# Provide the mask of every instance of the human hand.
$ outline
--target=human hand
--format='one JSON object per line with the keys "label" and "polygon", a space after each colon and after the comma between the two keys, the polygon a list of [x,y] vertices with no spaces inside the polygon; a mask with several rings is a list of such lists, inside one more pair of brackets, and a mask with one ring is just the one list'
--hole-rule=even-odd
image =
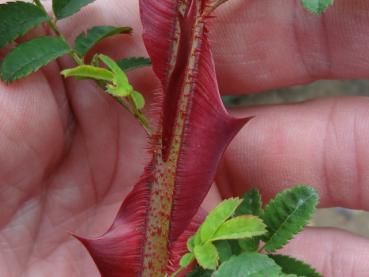
{"label": "human hand", "polygon": [[[59,68],[71,66],[67,58],[46,67],[43,71],[10,86],[1,85],[0,104],[0,200],[2,204],[0,215],[0,276],[99,276],[85,249],[67,232],[93,236],[103,233],[111,223],[122,200],[139,177],[146,160],[142,151],[145,144],[144,133],[133,118],[112,100],[88,82],[65,81],[58,76]],[[345,175],[345,183],[335,175],[340,165],[345,164],[344,170],[337,173],[355,174],[356,165],[346,166],[351,152],[349,132],[344,133],[342,146],[323,146],[319,138],[324,132],[314,132],[329,126],[322,116],[332,103],[341,103],[345,106],[334,123],[350,127],[355,115],[364,119],[356,128],[365,128],[365,100],[352,99],[349,106],[345,100],[328,100],[329,104],[312,103],[285,107],[257,108],[239,112],[246,115],[255,114],[259,116],[246,126],[227,152],[216,180],[222,195],[213,193],[207,202],[234,193],[241,193],[246,189],[245,185],[260,185],[264,193],[270,195],[286,185],[293,185],[300,182],[309,183],[320,189],[323,206],[337,205],[355,207],[356,199],[348,196],[359,192],[358,182]],[[317,17],[307,15],[294,5],[293,0],[283,1],[277,6],[270,1],[248,1],[240,8],[240,1],[236,0],[224,6],[212,29],[212,38],[222,91],[243,92],[312,81],[312,77],[304,71],[301,61],[293,48],[292,24],[303,26],[309,22],[318,22]],[[347,25],[341,27],[342,21],[334,21],[331,28],[342,35],[339,40],[334,34],[331,52],[341,48],[340,53],[328,55],[310,47],[306,44],[320,29],[307,34],[305,30],[297,29],[296,34],[304,33],[307,37],[300,54],[313,70],[316,78],[362,77],[366,64],[364,54],[368,47],[360,30],[365,31],[364,12],[369,4],[357,1],[347,2],[337,4],[336,12],[327,15],[326,20],[333,20],[339,11]],[[99,47],[99,51],[117,57],[144,53],[140,32],[137,1],[99,0],[78,15],[61,23],[61,28],[70,40],[88,27],[97,24],[130,25],[136,30],[131,39],[114,38]],[[347,264],[345,270],[353,269],[347,276],[361,276],[368,269],[351,264],[368,256],[367,241],[339,233],[334,241],[330,233],[324,232],[324,243],[316,238],[317,231],[309,231],[302,235],[310,245],[320,243],[315,247],[302,247],[298,240],[291,244],[290,251],[296,251],[322,271],[329,270],[329,263],[324,270],[318,263],[326,253],[324,245],[331,246],[338,239],[342,247],[344,237],[351,250],[337,252]],[[149,69],[130,76],[137,89],[149,95],[157,85]],[[365,131],[357,130],[360,157],[365,158]],[[320,166],[325,147],[330,151],[326,162],[327,172],[322,173]],[[357,45],[343,44],[343,36],[350,42],[357,36]],[[363,253],[355,260],[348,260],[352,253]],[[295,56],[290,65],[283,53]],[[221,22],[231,24],[225,34]],[[223,37],[239,34],[237,38],[225,41]],[[325,175],[330,178],[331,191],[324,180]],[[293,20],[290,16],[292,9],[299,10]],[[331,63],[328,74],[324,67],[327,60]],[[325,272],[327,276],[339,276],[337,272]],[[365,171],[360,178],[365,190]],[[338,270],[341,260],[331,267]],[[230,16],[237,10],[244,13]],[[366,169],[364,160],[359,168]],[[310,53],[321,54],[318,58]]]}
{"label": "human hand", "polygon": [[[257,186],[268,198],[287,187],[302,183],[311,185],[318,189],[321,195],[320,207],[331,207],[338,206],[369,211],[369,124],[369,99],[365,97],[341,97],[310,101],[299,104],[249,108],[235,111],[238,116],[256,116],[239,134],[230,146],[224,157],[216,179],[222,197],[243,194],[247,188]],[[369,22],[366,15],[369,3],[364,1],[338,1],[321,17],[312,15],[304,11],[296,1],[279,1],[277,5],[271,0],[259,1],[245,1],[241,9],[239,1],[231,1],[218,11],[223,13],[214,23],[213,42],[222,91],[233,92],[256,91],[310,82],[319,79],[340,79],[369,78],[369,37],[365,29]],[[326,277],[348,276],[359,277],[368,275],[369,245],[368,240],[346,232],[330,229],[308,228],[287,246],[285,251],[312,264]]]}

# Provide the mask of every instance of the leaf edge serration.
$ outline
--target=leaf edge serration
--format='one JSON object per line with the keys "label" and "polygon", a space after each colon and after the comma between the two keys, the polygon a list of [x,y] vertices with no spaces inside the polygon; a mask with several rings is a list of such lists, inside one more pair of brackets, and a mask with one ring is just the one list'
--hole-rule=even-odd
{"label": "leaf edge serration", "polygon": [[[297,234],[304,228],[316,210],[316,206],[319,201],[319,195],[317,191],[313,188],[309,186],[305,185],[301,185],[283,191],[279,193],[272,199],[269,202],[265,207],[264,211],[261,216],[264,222],[267,226],[268,234],[262,238],[265,243],[264,249],[269,252],[274,252],[282,248]],[[283,200],[291,200],[287,196],[297,196],[293,193],[300,190],[310,191],[311,194],[305,198],[303,203],[298,207],[289,215],[283,219],[283,221],[276,230],[271,233],[271,221],[278,217],[277,216],[278,207],[285,204]],[[312,205],[306,214],[296,222],[289,223],[290,227],[287,233],[281,235],[280,233],[287,229],[282,228],[287,225],[286,224],[292,214],[299,211],[299,207],[311,199],[313,199]]]}

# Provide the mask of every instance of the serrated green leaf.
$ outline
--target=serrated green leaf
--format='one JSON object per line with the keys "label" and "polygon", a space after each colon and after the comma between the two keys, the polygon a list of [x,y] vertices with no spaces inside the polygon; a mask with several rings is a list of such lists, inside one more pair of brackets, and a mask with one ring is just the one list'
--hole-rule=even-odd
{"label": "serrated green leaf", "polygon": [[238,240],[238,243],[240,247],[243,251],[252,252],[254,252],[258,250],[260,242],[260,237],[255,237],[251,238]]}
{"label": "serrated green leaf", "polygon": [[112,72],[106,69],[89,65],[83,65],[64,70],[60,73],[66,77],[73,77],[84,78],[88,78],[96,80],[112,81],[114,78],[114,76]]}
{"label": "serrated green leaf", "polygon": [[105,38],[118,34],[127,33],[129,33],[133,30],[129,27],[123,27],[103,26],[96,26],[82,33],[76,38],[75,43],[75,49],[78,54],[83,57],[87,54],[89,50],[99,42]]}
{"label": "serrated green leaf", "polygon": [[53,0],[52,3],[52,7],[55,15],[57,19],[62,19],[66,17],[70,16],[76,13],[82,8],[87,5],[95,1],[96,0]]}
{"label": "serrated green leaf", "polygon": [[[260,193],[255,187],[246,192],[243,197],[243,201],[234,214],[239,215],[254,215],[259,216],[262,212],[262,199]],[[258,250],[260,242],[260,237],[251,237],[253,238],[242,239],[238,240],[238,244],[242,251],[250,252],[254,252]]]}
{"label": "serrated green leaf", "polygon": [[200,239],[201,242],[206,242],[210,240],[221,225],[230,217],[231,217],[239,205],[241,204],[242,200],[238,198],[231,198],[223,201],[214,209],[210,212],[201,226],[198,232],[200,234],[195,236],[195,244],[197,243],[196,236]]}
{"label": "serrated green leaf", "polygon": [[302,230],[305,225],[306,225],[313,214],[319,201],[319,196],[316,190],[308,186],[298,186],[291,189],[286,190],[280,193],[268,203],[262,216],[264,222],[267,226],[268,234],[263,239],[265,242],[265,249],[268,251],[273,252],[281,248],[296,234]]}
{"label": "serrated green leaf", "polygon": [[280,267],[271,259],[268,256],[257,253],[244,252],[238,256],[233,256],[227,261],[221,264],[217,271],[211,276],[216,277],[266,277],[264,276],[273,277],[279,277],[282,272]]}
{"label": "serrated green leaf", "polygon": [[13,41],[17,38],[23,35],[33,28],[37,27],[42,23],[47,21],[50,19],[46,13],[35,5],[29,3],[19,2],[11,2],[3,4],[0,4],[0,48],[2,48],[9,43]]}
{"label": "serrated green leaf", "polygon": [[107,86],[107,91],[111,94],[115,96],[121,97],[125,97],[129,95],[134,91],[132,86],[129,83],[127,75],[123,72],[114,60],[107,56],[102,54],[98,55],[98,56],[101,61],[106,64],[113,73],[114,74],[113,85],[109,84]]}
{"label": "serrated green leaf", "polygon": [[235,213],[235,215],[255,215],[257,216],[261,214],[262,208],[261,210],[262,203],[261,196],[258,190],[254,188],[244,194],[243,198],[243,202],[241,204],[237,209]]}
{"label": "serrated green leaf", "polygon": [[304,7],[305,8],[309,11],[316,14],[320,14],[327,10],[334,2],[334,0],[300,0],[300,1]]}
{"label": "serrated green leaf", "polygon": [[137,109],[139,109],[139,110],[144,108],[145,104],[145,100],[142,94],[136,91],[133,91],[130,96],[131,96],[134,103]]}
{"label": "serrated green leaf", "polygon": [[287,274],[296,274],[297,276],[312,277],[323,277],[320,273],[316,272],[312,267],[304,262],[288,256],[282,255],[269,255],[269,257],[273,259],[282,269],[283,272]]}
{"label": "serrated green leaf", "polygon": [[223,262],[227,261],[232,255],[232,248],[229,242],[225,240],[221,240],[223,241],[215,241],[214,244],[217,249],[219,256],[220,261]]}
{"label": "serrated green leaf", "polygon": [[261,219],[255,216],[247,215],[243,215],[245,216],[240,216],[230,219],[222,224],[215,233],[210,239],[212,241],[218,240],[235,239],[242,239],[249,238],[262,235],[266,233],[266,226]]}
{"label": "serrated green leaf", "polygon": [[127,58],[117,61],[117,63],[123,71],[127,72],[138,68],[149,66],[151,66],[151,61],[149,58],[141,57],[129,57],[131,58]]}
{"label": "serrated green leaf", "polygon": [[2,79],[7,82],[11,82],[24,77],[46,65],[53,60],[70,52],[70,49],[67,43],[60,39],[55,37],[40,37],[26,42],[13,49],[3,60],[0,71]]}
{"label": "serrated green leaf", "polygon": [[202,245],[196,245],[194,248],[194,252],[193,252],[196,259],[196,260],[201,267],[205,269],[215,270],[218,265],[219,257],[216,247],[210,242],[208,242]]}
{"label": "serrated green leaf", "polygon": [[180,260],[179,265],[180,263],[180,266],[184,268],[188,266],[193,262],[195,258],[193,253],[186,253]]}

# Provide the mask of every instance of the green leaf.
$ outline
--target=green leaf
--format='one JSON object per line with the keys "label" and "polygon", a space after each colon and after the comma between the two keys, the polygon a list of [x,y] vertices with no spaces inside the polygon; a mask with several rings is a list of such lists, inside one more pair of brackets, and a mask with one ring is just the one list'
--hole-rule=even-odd
{"label": "green leaf", "polygon": [[243,197],[243,201],[236,211],[234,215],[255,215],[257,216],[261,214],[262,210],[261,208],[262,204],[261,196],[258,190],[254,188],[245,193]]}
{"label": "green leaf", "polygon": [[42,23],[47,21],[50,19],[46,13],[36,6],[30,3],[20,2],[11,2],[0,5],[0,48],[2,48],[9,43],[13,41],[17,38],[23,35],[33,28],[37,27]]}
{"label": "green leaf", "polygon": [[[242,200],[238,198],[231,198],[226,200],[225,200],[219,204],[216,208],[211,211],[208,215],[198,231],[199,235],[198,235],[201,242],[206,242],[210,240],[221,225],[230,217],[231,217],[239,205],[241,204]],[[197,243],[196,236],[195,238],[195,243]]]}
{"label": "green leaf", "polygon": [[55,37],[40,37],[21,44],[10,52],[4,59],[1,65],[1,70],[0,70],[2,79],[7,82],[11,82],[24,77],[34,72],[51,61],[68,53],[70,49],[67,43],[60,39]]}
{"label": "green leaf", "polygon": [[220,261],[223,262],[227,261],[232,255],[232,248],[229,242],[225,240],[221,240],[223,241],[215,241],[214,244],[217,249],[219,256]]}
{"label": "green leaf", "polygon": [[145,100],[142,94],[136,91],[133,91],[130,96],[131,96],[134,103],[136,107],[136,108],[140,110],[141,109],[145,106]]}
{"label": "green leaf", "polygon": [[212,243],[208,242],[202,245],[196,245],[194,248],[194,255],[198,263],[202,268],[206,269],[215,270],[218,265],[219,256],[216,248]]}
{"label": "green leaf", "polygon": [[186,273],[186,277],[211,277],[213,271],[209,270],[206,270],[200,267],[201,266],[196,266],[194,270],[191,272],[187,274]]}
{"label": "green leaf", "polygon": [[149,66],[151,66],[151,61],[149,58],[141,57],[130,57],[132,58],[127,58],[117,61],[117,63],[123,71],[127,72],[138,68]]}
{"label": "green leaf", "polygon": [[127,33],[129,33],[133,30],[129,27],[123,27],[103,26],[96,26],[82,33],[76,38],[75,43],[75,49],[78,54],[83,57],[87,54],[89,50],[99,42],[105,38],[118,34]]}
{"label": "green leaf", "polygon": [[238,240],[238,243],[240,247],[243,251],[252,252],[254,252],[258,250],[260,242],[260,237],[255,237],[246,239]]}
{"label": "green leaf", "polygon": [[271,277],[275,277],[280,276],[282,272],[280,267],[271,259],[268,256],[257,253],[244,252],[238,256],[233,256],[227,261],[221,264],[217,271],[211,276],[216,277],[264,277],[266,276]]}
{"label": "green leaf", "polygon": [[334,0],[300,0],[300,1],[304,7],[305,8],[311,12],[316,14],[320,14],[327,10],[334,2]]}
{"label": "green leaf", "polygon": [[193,253],[186,253],[181,259],[179,265],[180,263],[180,266],[184,268],[188,266],[193,262],[195,258]]}
{"label": "green leaf", "polygon": [[76,13],[82,8],[87,5],[95,1],[96,0],[53,0],[52,3],[52,7],[55,15],[57,19],[62,19],[66,17],[70,16]]}
{"label": "green leaf", "polygon": [[106,64],[113,73],[114,74],[113,85],[108,84],[107,87],[107,91],[111,94],[115,96],[121,97],[125,97],[129,95],[134,91],[132,86],[129,84],[127,75],[122,71],[116,62],[106,55],[102,54],[98,55],[99,59]]}
{"label": "green leaf", "polygon": [[318,273],[309,265],[304,262],[288,256],[280,255],[269,255],[269,257],[273,259],[282,269],[283,272],[287,274],[296,274],[297,276],[312,277],[322,277],[322,275]]}
{"label": "green leaf", "polygon": [[193,252],[193,250],[195,246],[195,243],[194,239],[195,241],[195,236],[191,236],[187,241],[187,249],[192,252]]}
{"label": "green leaf", "polygon": [[66,77],[73,77],[84,78],[88,78],[96,80],[112,81],[114,78],[114,76],[112,72],[106,69],[89,65],[83,65],[64,70],[60,73]]}
{"label": "green leaf", "polygon": [[240,216],[230,219],[222,224],[215,233],[210,239],[212,241],[218,240],[235,239],[242,239],[249,238],[262,235],[266,233],[266,226],[260,218],[254,216],[250,216],[244,215],[245,216]]}
{"label": "green leaf", "polygon": [[[262,212],[262,199],[259,191],[255,187],[244,194],[243,201],[236,211],[234,215],[254,215],[259,216]],[[260,243],[260,237],[252,237],[254,238],[241,239],[237,241],[239,245],[243,251],[251,252],[255,252],[258,248]]]}
{"label": "green leaf", "polygon": [[267,225],[268,233],[263,239],[265,242],[265,250],[272,252],[283,247],[293,236],[303,229],[313,214],[319,201],[319,196],[316,190],[308,186],[298,186],[291,189],[286,190],[280,193],[268,203],[262,216],[265,224]]}
{"label": "green leaf", "polygon": [[238,255],[242,252],[243,252],[238,243],[239,240],[230,240],[226,241],[230,244],[232,251],[232,252],[234,255]]}

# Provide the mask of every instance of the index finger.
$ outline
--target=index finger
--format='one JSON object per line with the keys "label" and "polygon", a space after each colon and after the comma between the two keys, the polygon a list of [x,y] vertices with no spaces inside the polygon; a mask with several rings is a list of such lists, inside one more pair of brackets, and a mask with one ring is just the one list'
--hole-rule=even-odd
{"label": "index finger", "polygon": [[223,92],[240,94],[251,91],[256,91],[310,82],[317,79],[329,79],[364,78],[369,76],[369,19],[368,15],[369,1],[336,0],[333,6],[324,14],[320,16],[311,14],[302,8],[298,0],[282,0],[278,1],[270,0],[232,0],[223,5],[217,12],[218,17],[214,19],[210,29],[210,33],[220,86]]}

